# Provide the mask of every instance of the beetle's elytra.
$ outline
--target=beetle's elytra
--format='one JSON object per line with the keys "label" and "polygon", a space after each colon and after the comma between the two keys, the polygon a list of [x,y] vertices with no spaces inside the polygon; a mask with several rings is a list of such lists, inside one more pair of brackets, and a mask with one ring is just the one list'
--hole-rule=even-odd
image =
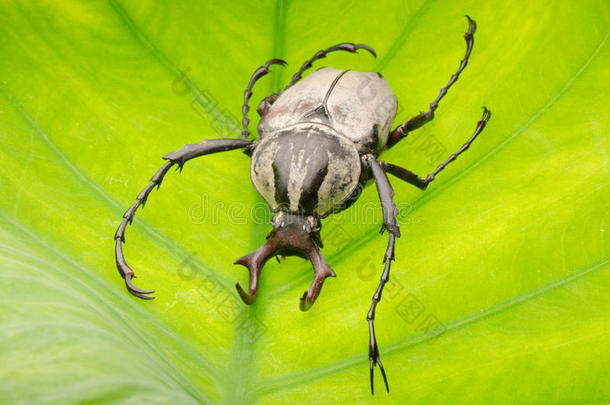
{"label": "beetle's elytra", "polygon": [[261,269],[267,260],[276,255],[305,257],[311,261],[314,271],[314,278],[310,288],[300,297],[300,309],[306,311],[311,307],[320,293],[324,280],[335,274],[325,261],[320,251],[322,244],[320,236],[321,219],[348,207],[358,199],[361,188],[372,181],[376,184],[383,212],[382,232],[388,230],[389,240],[384,258],[384,269],[367,316],[370,334],[369,352],[371,393],[373,393],[374,366],[379,365],[388,393],[388,383],[380,357],[374,329],[375,310],[389,277],[390,265],[394,257],[395,238],[401,236],[392,191],[386,172],[423,190],[435,179],[436,175],[468,148],[490,119],[491,112],[485,108],[473,134],[463,146],[424,178],[403,168],[377,159],[380,154],[432,119],[440,101],[466,66],[474,43],[475,22],[467,16],[469,25],[465,38],[467,45],[466,53],[457,70],[426,111],[419,114],[391,130],[397,107],[397,99],[382,74],[339,70],[327,67],[316,70],[303,79],[302,74],[312,67],[313,62],[339,50],[353,52],[363,49],[376,56],[371,47],[361,44],[343,43],[318,52],[306,61],[284,89],[264,98],[257,109],[260,116],[257,139],[250,141],[248,111],[254,83],[269,72],[269,67],[274,64],[287,65],[282,59],[272,59],[255,71],[244,94],[242,135],[240,139],[215,139],[187,145],[162,157],[167,161],[152,178],[150,184],[139,194],[135,203],[126,211],[115,235],[117,267],[130,293],[144,299],[151,299],[151,291],[138,288],[133,283],[134,272],[126,263],[122,249],[126,225],[132,221],[138,207],[144,204],[151,191],[160,185],[168,170],[175,165],[181,170],[186,161],[206,154],[239,149],[251,158],[251,180],[256,190],[265,200],[274,214],[271,224],[273,228],[264,244],[254,252],[238,259],[235,263],[246,266],[251,274],[247,292],[236,282],[237,292],[246,304],[251,304],[256,300]]}

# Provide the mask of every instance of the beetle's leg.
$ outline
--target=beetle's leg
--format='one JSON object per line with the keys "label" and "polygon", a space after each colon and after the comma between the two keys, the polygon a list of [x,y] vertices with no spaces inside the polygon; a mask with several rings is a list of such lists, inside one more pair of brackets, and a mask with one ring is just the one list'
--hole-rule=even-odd
{"label": "beetle's leg", "polygon": [[380,165],[372,155],[366,155],[365,160],[367,164],[371,167],[372,174],[376,184],[379,197],[381,202],[383,215],[383,223],[380,233],[387,229],[389,236],[388,245],[383,259],[384,267],[378,288],[372,298],[372,304],[367,315],[367,319],[369,326],[369,352],[371,393],[374,394],[374,366],[379,365],[387,391],[389,392],[389,388],[386,376],[385,371],[379,357],[379,350],[375,335],[374,324],[376,306],[381,299],[383,289],[385,285],[389,280],[391,261],[394,260],[394,254],[395,238],[400,236],[400,232],[398,222],[396,218],[398,211],[393,200],[394,192],[386,175]]}
{"label": "beetle's leg", "polygon": [[462,153],[469,148],[471,144],[485,127],[491,116],[491,111],[484,107],[483,106],[484,111],[480,121],[479,121],[473,134],[463,146],[456,152],[452,154],[431,173],[424,178],[419,177],[418,175],[406,169],[384,162],[380,162],[381,166],[384,171],[393,175],[423,190],[425,190],[430,182],[434,180],[437,174],[444,169],[447,165],[458,157]]}
{"label": "beetle's leg", "polygon": [[387,143],[387,148],[390,148],[402,139],[406,137],[408,133],[422,126],[430,121],[434,118],[434,113],[437,108],[440,101],[446,94],[449,89],[457,80],[460,74],[466,66],[474,43],[474,34],[476,30],[476,22],[466,15],[469,25],[468,31],[464,35],[467,45],[467,49],[464,57],[460,63],[458,70],[452,75],[446,86],[441,89],[437,97],[430,105],[428,111],[421,113],[395,128],[390,134]]}
{"label": "beetle's leg", "polygon": [[308,69],[312,67],[314,61],[325,58],[328,53],[341,50],[344,51],[348,51],[354,53],[359,49],[364,49],[371,53],[376,58],[376,53],[372,48],[364,44],[342,43],[326,49],[318,51],[313,57],[305,62],[297,73],[294,74],[290,82],[284,90],[288,89],[302,78],[302,74]]}
{"label": "beetle's leg", "polygon": [[205,140],[197,144],[191,144],[185,145],[179,150],[163,156],[168,162],[163,165],[151,179],[151,181],[140,193],[137,197],[136,202],[124,213],[122,221],[115,234],[115,255],[117,268],[124,279],[128,290],[132,294],[143,299],[150,299],[155,298],[147,295],[155,291],[140,289],[133,284],[132,280],[135,276],[133,271],[126,262],[123,254],[122,245],[125,241],[125,231],[127,224],[132,222],[136,211],[140,206],[144,206],[151,191],[156,187],[160,187],[162,180],[166,174],[173,165],[178,165],[180,172],[185,162],[196,157],[208,154],[242,148],[252,145],[249,141],[241,139],[215,139],[211,140]]}
{"label": "beetle's leg", "polygon": [[243,139],[247,140],[250,133],[248,127],[249,123],[248,114],[250,108],[248,104],[250,99],[252,95],[252,89],[255,83],[262,77],[269,73],[269,67],[273,64],[279,64],[286,67],[287,63],[283,60],[279,59],[271,59],[262,66],[255,70],[249,82],[249,84],[244,94],[244,103],[242,107],[242,112],[243,116],[242,123],[243,124],[242,137]]}

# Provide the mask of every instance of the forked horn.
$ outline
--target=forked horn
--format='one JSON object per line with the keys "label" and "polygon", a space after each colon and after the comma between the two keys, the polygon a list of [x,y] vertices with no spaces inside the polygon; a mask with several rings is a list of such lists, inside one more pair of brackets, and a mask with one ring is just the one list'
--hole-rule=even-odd
{"label": "forked horn", "polygon": [[312,306],[319,295],[324,281],[328,277],[335,277],[336,275],[324,259],[319,248],[321,244],[319,237],[319,223],[311,217],[282,213],[278,213],[273,220],[274,230],[268,235],[267,240],[262,246],[252,253],[235,260],[234,264],[240,264],[248,268],[250,273],[248,293],[236,282],[236,288],[240,296],[245,303],[250,305],[255,301],[258,290],[258,285],[261,269],[268,260],[275,255],[290,256],[299,256],[310,260],[314,270],[314,278],[309,290],[304,292],[300,300],[300,309],[305,312]]}

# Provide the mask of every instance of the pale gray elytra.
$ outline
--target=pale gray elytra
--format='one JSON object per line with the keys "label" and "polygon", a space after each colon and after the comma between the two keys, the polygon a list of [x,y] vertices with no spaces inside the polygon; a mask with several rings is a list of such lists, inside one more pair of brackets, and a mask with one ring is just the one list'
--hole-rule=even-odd
{"label": "pale gray elytra", "polygon": [[176,164],[180,171],[188,160],[211,153],[240,149],[251,158],[250,178],[258,193],[265,199],[274,215],[271,222],[273,228],[259,249],[234,261],[249,268],[250,280],[247,292],[236,282],[237,292],[246,304],[252,304],[257,296],[260,273],[265,261],[274,256],[298,256],[311,260],[314,272],[314,279],[309,289],[300,298],[300,310],[307,311],[319,296],[325,278],[336,275],[321,255],[321,219],[355,204],[364,185],[375,182],[384,215],[381,231],[388,230],[389,239],[383,260],[384,266],[379,285],[372,298],[372,304],[366,318],[369,325],[369,353],[371,393],[374,393],[373,379],[375,366],[379,366],[388,393],[389,388],[384,368],[381,362],[374,327],[375,310],[389,277],[391,262],[394,258],[395,238],[400,236],[393,190],[386,172],[423,190],[435,179],[436,175],[468,148],[490,119],[491,112],[485,107],[474,132],[465,144],[424,178],[406,169],[377,159],[381,153],[395,145],[410,133],[432,120],[439,103],[466,66],[474,43],[475,22],[467,16],[469,26],[465,36],[467,50],[457,70],[426,111],[417,115],[391,130],[397,107],[397,100],[389,85],[380,73],[339,70],[327,67],[316,70],[303,79],[302,75],[317,60],[334,51],[355,52],[361,48],[376,56],[372,48],[364,44],[342,43],[318,52],[303,64],[284,89],[264,98],[257,109],[261,118],[258,125],[258,138],[250,140],[248,111],[254,83],[269,72],[269,67],[274,64],[287,65],[282,59],[271,59],[255,71],[244,94],[242,136],[238,139],[209,139],[196,144],[189,144],[162,157],[169,162],[163,165],[137,197],[136,202],[126,211],[115,235],[117,267],[130,293],[140,298],[149,299],[154,291],[140,289],[133,284],[134,272],[126,263],[122,248],[126,226],[131,223],[139,206],[144,205],[150,192],[160,184],[169,169]]}

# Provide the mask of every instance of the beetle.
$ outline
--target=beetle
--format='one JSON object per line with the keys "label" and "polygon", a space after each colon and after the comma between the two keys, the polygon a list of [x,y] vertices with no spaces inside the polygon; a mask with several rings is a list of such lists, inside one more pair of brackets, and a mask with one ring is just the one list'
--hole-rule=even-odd
{"label": "beetle", "polygon": [[[253,252],[234,261],[248,268],[250,276],[247,292],[236,282],[236,290],[245,304],[251,305],[256,299],[261,270],[267,260],[274,256],[298,256],[311,260],[314,272],[313,282],[300,298],[300,310],[307,311],[316,300],[327,277],[336,276],[321,254],[321,219],[345,209],[355,203],[366,184],[375,182],[382,209],[383,222],[380,232],[388,231],[388,242],[383,261],[383,271],[366,317],[369,327],[369,356],[371,393],[374,394],[374,367],[379,366],[387,392],[389,387],[380,356],[374,328],[375,311],[389,277],[391,263],[394,259],[395,239],[401,235],[397,218],[398,211],[393,200],[394,193],[386,173],[424,190],[446,166],[466,150],[485,127],[491,116],[490,110],[483,106],[483,114],[470,138],[425,178],[404,168],[377,159],[381,153],[395,145],[410,133],[432,120],[439,103],[467,65],[474,44],[475,22],[467,15],[468,29],[465,34],[466,52],[457,70],[426,111],[422,112],[391,130],[397,108],[397,100],[389,85],[380,73],[339,70],[327,67],[316,70],[303,79],[302,74],[312,67],[314,62],[335,51],[357,52],[360,48],[377,57],[372,48],[364,44],[342,43],[317,52],[301,66],[284,89],[263,98],[257,110],[261,118],[258,125],[258,139],[251,141],[248,114],[253,85],[270,71],[270,66],[275,64],[286,66],[286,62],[280,59],[271,59],[253,73],[244,95],[241,139],[206,139],[199,143],[184,145],[181,149],[162,156],[167,160],[137,197],[136,201],[125,213],[115,235],[116,264],[129,292],[142,299],[151,299],[154,291],[140,289],[133,284],[134,273],[125,260],[122,248],[127,224],[132,222],[138,207],[143,206],[152,190],[159,186],[172,165],[181,171],[186,161],[208,154],[239,149],[251,158],[250,176],[254,187],[267,203],[274,214],[271,221],[272,229],[263,245]],[[362,95],[363,84],[369,89],[366,96]]]}

